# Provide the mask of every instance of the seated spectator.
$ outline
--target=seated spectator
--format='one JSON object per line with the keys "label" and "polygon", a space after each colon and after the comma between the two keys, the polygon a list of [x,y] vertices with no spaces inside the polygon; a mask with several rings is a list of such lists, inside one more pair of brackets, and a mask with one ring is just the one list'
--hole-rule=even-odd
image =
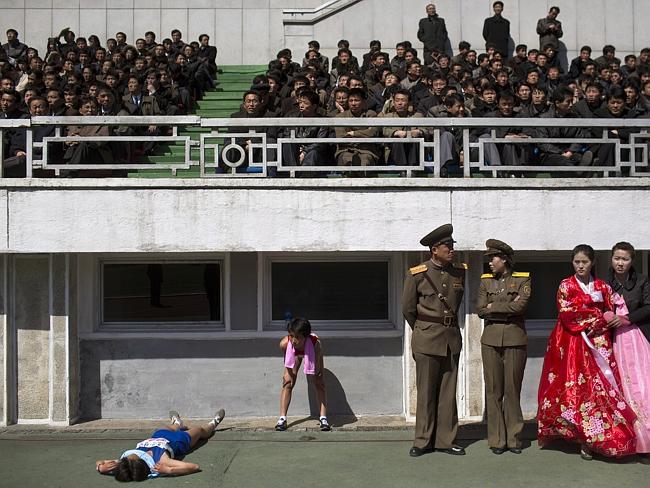
{"label": "seated spectator", "polygon": [[518,117],[527,118],[538,118],[548,111],[549,107],[548,105],[546,91],[538,87],[533,87],[531,90],[531,102],[519,111]]}
{"label": "seated spectator", "polygon": [[423,90],[413,94],[413,102],[418,112],[424,115],[433,107],[442,104],[443,93],[447,86],[447,79],[442,75],[438,73],[425,76],[425,82],[428,90]]}
{"label": "seated spectator", "polygon": [[[580,127],[562,127],[549,122],[548,119],[555,119],[578,118],[575,112],[571,110],[573,102],[573,91],[564,85],[554,91],[551,98],[551,108],[540,116],[540,122],[552,124],[548,126],[539,126],[534,132],[534,136],[538,138],[557,138],[578,139],[590,137],[590,132]],[[565,143],[538,143],[541,164],[545,166],[590,166],[593,161],[593,153],[587,149],[586,145],[576,142],[569,142]]]}
{"label": "seated spectator", "polygon": [[328,117],[334,117],[338,114],[345,112],[349,109],[348,102],[349,92],[349,88],[345,86],[339,86],[334,89],[330,97],[329,106],[328,104],[329,109],[327,113]]}
{"label": "seated spectator", "polygon": [[[251,90],[244,93],[241,109],[237,112],[231,114],[231,118],[262,118],[271,116],[266,112],[262,112],[260,108],[260,96],[258,92]],[[254,140],[259,143],[259,138],[248,138],[240,137],[236,139],[236,143],[244,149],[244,166],[247,166],[251,161],[262,162],[262,150],[257,148],[252,147]],[[265,132],[267,142],[274,143],[277,139],[277,129],[271,127],[265,128],[231,127],[228,132],[235,133]],[[240,158],[236,150],[232,149],[226,155],[229,161],[236,161]],[[269,148],[267,151],[267,160],[271,160],[275,159],[275,151]]]}
{"label": "seated spectator", "polygon": [[403,42],[396,43],[396,54],[391,61],[390,64],[391,71],[394,73],[398,73],[400,71],[406,72],[406,65],[407,63],[405,57],[406,48]]}
{"label": "seated spectator", "polygon": [[602,107],[602,85],[592,81],[586,85],[584,91],[585,97],[572,106],[572,111],[576,113],[581,118],[592,118],[596,117],[595,113]]}
{"label": "seated spectator", "polygon": [[410,90],[421,81],[422,72],[422,68],[421,64],[417,60],[407,64],[406,74],[408,75],[400,82],[400,88]]}
{"label": "seated spectator", "polygon": [[[413,118],[419,118],[423,116],[416,112],[410,102],[411,95],[409,91],[403,88],[394,87],[387,107],[377,116],[381,118],[398,118],[402,119]],[[393,164],[401,166],[408,165],[419,165],[420,145],[416,143],[389,143],[387,145],[390,151],[387,160],[389,164]],[[420,128],[407,124],[390,127],[384,127],[382,130],[383,137],[400,138],[422,138],[425,132]]]}
{"label": "seated spectator", "polygon": [[349,49],[350,45],[348,40],[342,39],[337,44],[337,48],[339,52],[336,57],[332,58],[331,66],[332,70],[338,69],[338,67],[340,60],[339,55],[341,49],[346,49],[349,55],[348,64],[349,62],[350,69],[356,73],[360,73],[360,67],[357,58],[353,56]]}
{"label": "seated spectator", "polygon": [[364,82],[366,86],[370,86],[378,82],[380,78],[380,73],[383,67],[388,67],[390,70],[389,57],[387,53],[379,52],[375,52],[372,56],[371,64],[368,68],[364,73]]}
{"label": "seated spectator", "polygon": [[[66,148],[63,158],[66,163],[75,165],[80,164],[112,164],[115,160],[111,147],[111,143],[106,141],[83,141],[81,142],[70,142],[66,143]],[[104,136],[108,136],[112,133],[108,126],[84,125],[80,126],[71,126],[67,128],[67,136],[73,136],[91,137]],[[98,108],[96,102],[92,99],[85,97],[81,100],[79,113],[83,116],[89,116],[98,115]],[[110,91],[100,91],[100,101],[103,95],[110,95]]]}
{"label": "seated spectator", "polygon": [[[595,111],[595,118],[613,119],[636,118],[639,114],[629,110],[626,106],[626,93],[621,87],[613,87],[607,94],[606,103]],[[599,144],[597,151],[598,165],[613,165],[615,162],[615,152],[616,148],[614,144]],[[628,143],[630,135],[639,131],[639,129],[631,128],[610,128],[608,131],[608,138],[617,139],[624,143]],[[602,137],[603,133],[603,129],[599,128],[592,128],[593,137]]]}
{"label": "seated spectator", "polygon": [[[315,143],[311,142],[303,144],[282,144],[282,150],[283,164],[293,166],[313,166],[326,164],[329,156],[329,145],[326,143]],[[303,89],[298,96],[298,108],[297,112],[291,112],[288,116],[300,118],[311,118],[320,117],[319,108],[319,98],[317,94],[309,89]],[[288,127],[283,129],[283,137],[287,138],[292,136],[296,138],[314,138],[325,139],[331,136],[329,128],[322,126],[312,126],[310,127]]]}
{"label": "seated spectator", "polygon": [[[484,143],[486,165],[499,166],[504,164],[508,166],[514,166],[525,165],[527,158],[527,153],[525,145],[521,144],[493,143]],[[496,111],[487,114],[486,117],[495,118],[512,118],[516,117],[514,110],[515,100],[513,95],[508,92],[504,92],[498,99]],[[497,138],[504,139],[524,139],[529,138],[521,127],[496,127],[495,129],[487,128],[482,130],[481,138],[490,138],[493,129]]]}
{"label": "seated spectator", "polygon": [[320,44],[317,40],[313,40],[308,43],[308,50],[302,63],[303,68],[307,66],[308,62],[308,56],[311,52],[319,62],[321,67],[325,72],[329,72],[329,60],[327,57],[320,53]]}
{"label": "seated spectator", "polygon": [[[384,71],[383,73],[382,80],[378,83],[370,88],[368,98],[368,107],[378,113],[383,111],[385,104],[391,99],[389,91],[393,87],[399,87],[399,80],[396,75],[389,71]],[[412,98],[410,94],[408,98]]]}
{"label": "seated spectator", "polygon": [[352,54],[348,48],[340,48],[336,57],[337,63],[330,73],[330,85],[336,85],[338,82],[338,78],[342,75],[355,75],[359,73],[359,68],[352,63]]}
{"label": "seated spectator", "polygon": [[495,87],[488,82],[487,84],[479,87],[478,92],[478,96],[475,98],[474,109],[470,114],[474,117],[485,117],[489,113],[494,112],[497,108],[497,95]]}
{"label": "seated spectator", "polygon": [[532,91],[529,85],[525,83],[520,83],[516,90],[516,103],[515,112],[518,114],[526,107],[531,103],[531,95]]}
{"label": "seated spectator", "polygon": [[20,119],[28,117],[20,108],[20,96],[16,91],[9,88],[0,89],[0,119]]}
{"label": "seated spectator", "polygon": [[568,79],[574,80],[578,78],[583,71],[585,65],[589,62],[593,62],[591,56],[592,50],[590,46],[585,45],[581,48],[579,56],[575,58],[571,61],[568,73]]}
{"label": "seated spectator", "polygon": [[615,47],[611,45],[607,45],[603,47],[603,55],[599,57],[594,60],[599,70],[602,68],[611,68],[614,63],[620,66],[621,62],[615,55],[616,51]]}
{"label": "seated spectator", "polygon": [[[366,143],[352,143],[339,143],[335,155],[338,166],[370,166],[378,164],[380,160],[380,150],[378,144]],[[348,99],[349,109],[335,116],[338,118],[360,118],[376,117],[376,112],[366,109],[366,94],[361,88],[354,88],[350,90]],[[337,127],[335,131],[337,138],[369,138],[378,136],[376,128],[370,127],[354,127]]]}
{"label": "seated spectator", "polygon": [[281,104],[280,115],[284,117],[290,112],[296,110],[298,105],[298,91],[303,88],[307,87],[309,84],[309,80],[303,75],[296,75],[293,79],[292,88],[293,88],[288,97],[283,100]]}

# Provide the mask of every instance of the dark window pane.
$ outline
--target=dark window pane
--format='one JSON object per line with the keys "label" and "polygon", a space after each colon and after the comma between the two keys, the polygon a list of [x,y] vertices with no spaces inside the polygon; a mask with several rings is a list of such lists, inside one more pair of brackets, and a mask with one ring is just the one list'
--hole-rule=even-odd
{"label": "dark window pane", "polygon": [[180,263],[118,264],[106,263],[103,268],[103,300],[104,322],[142,322],[215,321],[221,321],[221,272],[219,263]]}
{"label": "dark window pane", "polygon": [[[525,262],[519,263],[515,269],[530,272],[531,276],[531,282],[532,294],[527,308],[526,319],[531,320],[545,320],[557,318],[557,313],[556,296],[558,287],[561,281],[574,273],[571,263],[567,262]],[[489,267],[486,267],[486,273],[489,273]]]}
{"label": "dark window pane", "polygon": [[289,314],[294,317],[302,316],[312,320],[388,320],[388,279],[389,267],[387,262],[300,262],[292,263],[274,262],[272,266],[272,320],[282,320]]}

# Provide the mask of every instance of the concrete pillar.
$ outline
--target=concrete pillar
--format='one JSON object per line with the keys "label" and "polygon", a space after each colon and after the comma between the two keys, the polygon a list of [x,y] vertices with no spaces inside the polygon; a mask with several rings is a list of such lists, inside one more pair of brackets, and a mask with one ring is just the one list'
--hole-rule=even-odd
{"label": "concrete pillar", "polygon": [[67,425],[74,421],[77,415],[78,395],[77,391],[78,363],[77,357],[76,322],[71,320],[70,309],[70,283],[71,269],[70,256],[66,254],[51,254],[50,259],[50,345],[49,349],[50,363],[50,394],[49,417],[50,423]]}
{"label": "concrete pillar", "polygon": [[0,257],[0,425],[6,426],[15,423],[16,417],[15,408],[16,410],[15,359],[15,339],[14,330],[11,324],[9,309],[9,289],[8,285],[10,272],[10,256],[6,254]]}
{"label": "concrete pillar", "polygon": [[49,422],[50,386],[50,359],[49,288],[49,257],[40,255],[21,255],[13,257],[14,273],[11,310],[16,333],[17,403],[17,420],[22,423],[45,423]]}
{"label": "concrete pillar", "polygon": [[467,282],[465,293],[466,311],[465,326],[463,339],[465,370],[465,417],[478,419],[482,418],[484,409],[484,389],[480,340],[483,328],[482,321],[477,314],[476,308],[478,288],[483,270],[483,258],[481,252],[471,252],[466,254],[466,261],[468,265]]}

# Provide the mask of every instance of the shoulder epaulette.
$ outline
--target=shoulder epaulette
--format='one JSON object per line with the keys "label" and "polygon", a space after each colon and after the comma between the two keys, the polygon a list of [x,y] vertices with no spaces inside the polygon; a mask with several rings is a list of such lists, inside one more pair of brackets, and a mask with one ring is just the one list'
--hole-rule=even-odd
{"label": "shoulder epaulette", "polygon": [[428,269],[426,264],[423,264],[410,268],[410,270],[409,270],[412,275],[415,275],[424,272],[428,271],[426,270]]}
{"label": "shoulder epaulette", "polygon": [[528,272],[513,272],[512,275],[512,277],[517,278],[526,278],[530,277],[530,273]]}
{"label": "shoulder epaulette", "polygon": [[457,267],[462,268],[466,270],[469,269],[468,264],[463,262],[457,265]]}
{"label": "shoulder epaulette", "polygon": [[493,277],[495,276],[491,273],[486,273],[481,275],[481,279],[495,278]]}

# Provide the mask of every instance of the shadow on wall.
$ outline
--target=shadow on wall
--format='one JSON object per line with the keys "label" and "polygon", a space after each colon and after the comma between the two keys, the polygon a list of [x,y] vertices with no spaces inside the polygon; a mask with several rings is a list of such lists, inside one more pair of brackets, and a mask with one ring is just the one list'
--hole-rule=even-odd
{"label": "shadow on wall", "polygon": [[[327,409],[331,424],[335,427],[341,426],[355,422],[357,418],[347,400],[346,394],[340,382],[334,373],[325,367],[324,373],[327,395]],[[319,407],[317,393],[312,381],[309,381],[308,394],[309,399],[310,415],[316,418],[319,418]]]}

